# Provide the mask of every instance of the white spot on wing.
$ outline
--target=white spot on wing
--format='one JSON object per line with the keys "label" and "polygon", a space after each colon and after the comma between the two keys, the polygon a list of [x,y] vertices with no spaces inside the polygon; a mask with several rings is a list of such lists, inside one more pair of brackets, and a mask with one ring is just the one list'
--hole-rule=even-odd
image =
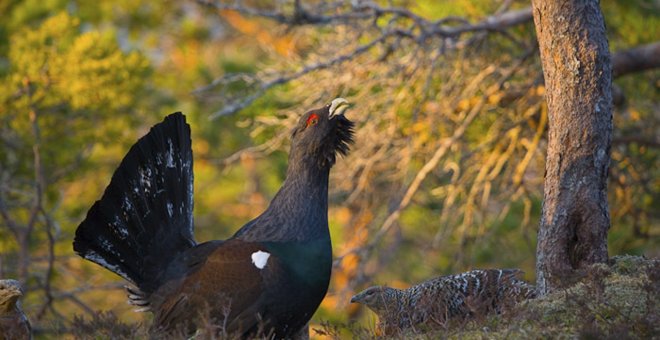
{"label": "white spot on wing", "polygon": [[254,252],[251,256],[252,262],[258,269],[262,269],[266,266],[268,258],[270,257],[270,254],[266,252],[260,250],[256,252]]}

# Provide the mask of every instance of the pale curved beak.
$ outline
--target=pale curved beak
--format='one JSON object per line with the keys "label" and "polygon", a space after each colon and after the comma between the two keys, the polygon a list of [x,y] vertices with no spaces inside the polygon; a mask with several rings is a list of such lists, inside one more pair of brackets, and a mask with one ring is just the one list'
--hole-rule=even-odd
{"label": "pale curved beak", "polygon": [[342,98],[337,98],[333,100],[332,101],[330,105],[328,118],[330,119],[334,116],[343,114],[349,107],[350,105],[348,101],[346,99]]}

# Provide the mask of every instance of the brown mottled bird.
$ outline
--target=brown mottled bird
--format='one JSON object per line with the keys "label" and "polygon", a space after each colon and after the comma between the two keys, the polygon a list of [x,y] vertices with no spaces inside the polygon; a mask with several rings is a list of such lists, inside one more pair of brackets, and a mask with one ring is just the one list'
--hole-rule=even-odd
{"label": "brown mottled bird", "polygon": [[189,126],[181,113],[173,113],[156,125],[130,149],[114,174],[101,199],[94,204],[77,230],[73,246],[79,255],[112,271],[134,284],[136,288],[128,290],[131,303],[154,313],[153,332],[194,334],[197,329],[217,328],[217,332],[247,337],[270,335],[275,338],[288,338],[307,330],[306,326],[327,292],[332,266],[332,250],[328,222],[328,195],[329,173],[338,155],[346,155],[353,140],[353,123],[343,115],[349,104],[344,98],[337,98],[327,105],[304,113],[293,130],[286,179],[266,210],[260,215],[242,227],[229,239],[197,243],[193,236],[193,161]]}
{"label": "brown mottled bird", "polygon": [[529,298],[534,298],[536,294],[534,286],[518,278],[522,271],[515,269],[489,269],[487,270],[474,270],[460,274],[437,277],[403,290],[382,286],[373,286],[352,297],[351,302],[363,304],[376,313],[379,318],[378,328],[385,335],[392,335],[411,328],[415,331],[430,328],[446,328],[451,320],[464,320],[472,316],[481,315],[494,311],[499,313],[503,308]]}
{"label": "brown mottled bird", "polygon": [[31,339],[31,327],[27,318],[21,309],[19,299],[23,294],[22,288],[19,282],[15,280],[5,279],[7,280],[0,280],[0,339],[11,340]]}

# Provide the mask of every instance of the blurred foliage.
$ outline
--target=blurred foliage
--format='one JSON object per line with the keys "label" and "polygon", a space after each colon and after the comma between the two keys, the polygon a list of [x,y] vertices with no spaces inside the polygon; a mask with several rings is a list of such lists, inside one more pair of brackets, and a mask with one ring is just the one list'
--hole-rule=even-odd
{"label": "blurred foliage", "polygon": [[[383,60],[384,51],[376,49],[350,61],[273,88],[240,113],[209,120],[210,115],[222,108],[223,93],[196,95],[194,90],[225,74],[241,72],[259,77],[298,70],[302,65],[323,60],[371,37],[353,26],[290,27],[228,11],[216,13],[193,2],[132,0],[90,2],[66,0],[7,0],[0,3],[0,200],[19,233],[12,232],[6,219],[0,219],[0,277],[18,277],[29,285],[24,307],[37,329],[47,337],[67,330],[76,315],[93,319],[96,311],[112,311],[124,322],[148,321],[149,315],[130,311],[118,277],[73,255],[71,244],[76,227],[94,201],[99,198],[115,167],[133,142],[169,112],[183,111],[192,127],[195,174],[195,220],[197,241],[225,238],[265,208],[284,178],[290,124],[303,112],[341,94],[356,105],[349,114],[360,126],[353,154],[339,161],[333,172],[330,217],[337,264],[330,292],[314,320],[341,322],[360,318],[359,311],[346,303],[353,290],[374,281],[400,287],[434,276],[475,268],[519,267],[533,280],[536,233],[542,195],[545,118],[539,58],[524,56],[535,40],[532,23],[510,28],[511,37],[492,35],[467,48],[439,55],[431,40],[425,48],[403,44]],[[616,79],[626,96],[626,104],[616,109],[610,188],[611,215],[610,252],[658,255],[660,180],[657,140],[659,75],[658,70]],[[660,35],[660,17],[654,1],[603,1],[612,51],[651,42]],[[351,251],[369,244],[402,193],[441,144],[454,133],[470,110],[480,107],[482,112],[467,128],[460,141],[428,175],[399,220],[376,245],[372,256],[365,258]],[[393,1],[422,17],[434,20],[454,15],[477,21],[498,9],[501,2],[481,1]],[[249,82],[227,89],[229,94],[250,92]],[[49,264],[48,237],[54,238],[55,263]],[[529,5],[525,1],[514,1],[514,9]],[[20,244],[27,244],[28,254],[21,254]],[[508,79],[502,75],[512,68],[516,70]],[[42,207],[34,215],[35,201]]]}

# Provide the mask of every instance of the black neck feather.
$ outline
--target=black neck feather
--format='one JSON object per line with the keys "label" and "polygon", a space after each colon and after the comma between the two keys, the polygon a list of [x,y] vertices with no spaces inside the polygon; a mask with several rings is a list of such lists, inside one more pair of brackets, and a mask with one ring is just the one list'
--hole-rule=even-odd
{"label": "black neck feather", "polygon": [[235,236],[245,240],[274,241],[307,241],[322,238],[329,238],[327,215],[328,215],[328,184],[330,167],[320,167],[318,161],[310,157],[299,157],[291,153],[286,178],[282,186],[271,202],[266,211],[238,231]]}

